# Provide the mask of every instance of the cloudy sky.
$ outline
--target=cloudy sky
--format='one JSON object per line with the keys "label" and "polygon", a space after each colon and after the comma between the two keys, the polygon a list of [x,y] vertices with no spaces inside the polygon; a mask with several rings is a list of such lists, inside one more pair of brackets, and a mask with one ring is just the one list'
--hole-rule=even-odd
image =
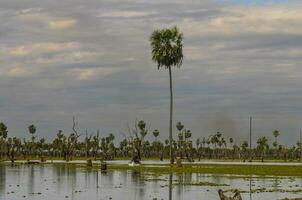
{"label": "cloudy sky", "polygon": [[79,122],[78,130],[92,132],[99,129],[103,135],[112,132],[121,137],[120,132],[127,132],[127,123],[133,125],[135,119],[143,119],[154,128],[159,128],[162,138],[167,138],[168,107],[169,109],[168,74],[166,70],[157,70],[157,66],[151,62],[149,38],[152,30],[177,25],[184,34],[184,62],[182,68],[173,70],[175,101],[174,121],[181,121],[192,131],[195,138],[205,136],[216,131],[220,131],[230,136],[243,139],[247,138],[249,120],[249,116],[253,116],[253,131],[255,135],[264,135],[271,137],[273,128],[281,131],[280,139],[286,144],[294,144],[299,136],[299,130],[302,126],[302,1],[272,0],[268,1],[258,0],[120,0],[29,0],[25,1],[11,0],[0,0],[0,121],[7,123],[10,135],[27,137],[27,125],[34,123],[37,127],[38,136],[53,138],[59,128],[70,134],[73,115]]}

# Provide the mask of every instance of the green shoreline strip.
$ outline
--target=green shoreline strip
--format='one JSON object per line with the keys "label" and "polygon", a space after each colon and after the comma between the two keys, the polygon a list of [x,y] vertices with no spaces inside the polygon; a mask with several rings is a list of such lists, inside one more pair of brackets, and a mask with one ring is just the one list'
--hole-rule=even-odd
{"label": "green shoreline strip", "polygon": [[[269,176],[285,176],[302,177],[302,166],[289,166],[267,165],[237,165],[205,164],[186,164],[182,167],[170,166],[169,164],[153,165],[129,166],[126,164],[108,164],[108,170],[133,170],[137,171],[150,172],[162,174],[171,173],[190,173],[213,174],[218,174],[241,175],[246,175]],[[49,163],[45,164],[41,163],[40,165],[52,165],[57,166],[76,167],[98,170],[100,169],[99,164],[94,164],[93,168],[88,167],[84,164],[66,163]],[[14,165],[22,165],[24,164],[17,163]],[[10,165],[7,162],[6,165]]]}
{"label": "green shoreline strip", "polygon": [[289,176],[302,177],[302,166],[283,166],[269,165],[271,166],[265,165],[266,166],[258,165],[225,165],[203,164],[196,165],[185,165],[182,167],[178,167],[174,166],[170,167],[169,165],[151,166],[146,165],[131,167],[127,165],[108,165],[108,169],[115,170],[130,170],[143,171],[159,173],[192,173],[213,174],[220,174],[243,175],[255,175],[264,176],[268,175],[275,176]]}

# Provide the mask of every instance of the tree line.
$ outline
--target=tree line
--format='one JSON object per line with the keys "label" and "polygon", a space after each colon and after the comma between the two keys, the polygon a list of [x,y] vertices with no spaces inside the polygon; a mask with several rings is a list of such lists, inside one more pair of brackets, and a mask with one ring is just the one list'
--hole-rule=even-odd
{"label": "tree line", "polygon": [[[162,141],[158,138],[160,134],[158,129],[151,130],[143,120],[136,121],[132,129],[128,125],[128,135],[122,134],[125,137],[118,143],[114,134],[110,133],[102,137],[99,131],[93,134],[83,133],[79,134],[76,128],[75,120],[73,120],[73,130],[70,134],[64,133],[61,129],[57,132],[56,136],[52,141],[48,142],[42,136],[38,140],[36,126],[32,124],[28,126],[28,137],[23,139],[16,137],[9,137],[8,129],[5,123],[0,122],[0,155],[2,160],[7,159],[13,161],[17,159],[41,159],[42,162],[48,159],[62,159],[68,161],[75,159],[83,158],[108,160],[119,159],[130,159],[133,155],[137,155],[141,159],[148,159],[163,160],[170,157],[170,143],[169,139]],[[273,141],[270,145],[268,138],[263,136],[256,139],[256,144],[253,148],[249,148],[249,143],[246,141],[236,141],[232,138],[225,137],[223,133],[219,132],[195,139],[192,138],[192,132],[188,129],[179,121],[176,125],[177,132],[175,139],[172,140],[172,154],[173,158],[180,157],[180,158],[191,162],[204,159],[239,160],[245,161],[256,160],[260,160],[264,161],[265,159],[291,161],[302,159],[302,146],[300,141],[290,147],[281,144],[278,140],[280,133],[277,129],[272,132]],[[152,135],[153,139],[150,140],[146,139],[146,135]]]}

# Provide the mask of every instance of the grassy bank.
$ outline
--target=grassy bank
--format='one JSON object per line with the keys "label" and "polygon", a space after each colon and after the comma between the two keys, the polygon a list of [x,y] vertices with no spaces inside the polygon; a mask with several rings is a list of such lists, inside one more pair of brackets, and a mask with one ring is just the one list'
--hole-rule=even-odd
{"label": "grassy bank", "polygon": [[130,170],[145,171],[159,173],[172,173],[170,172],[179,173],[191,173],[214,174],[220,174],[243,175],[248,175],[271,176],[291,176],[302,177],[302,166],[280,166],[272,165],[268,166],[252,165],[226,165],[204,164],[195,164],[190,165],[184,165],[183,167],[179,167],[167,165],[157,165],[159,166],[146,165],[131,167],[127,165],[109,165],[107,169],[116,170]]}

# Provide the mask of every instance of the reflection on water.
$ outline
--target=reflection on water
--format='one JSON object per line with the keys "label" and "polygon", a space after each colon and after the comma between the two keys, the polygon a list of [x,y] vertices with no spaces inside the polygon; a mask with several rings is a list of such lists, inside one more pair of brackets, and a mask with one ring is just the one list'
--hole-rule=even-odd
{"label": "reflection on water", "polygon": [[6,171],[5,167],[0,165],[0,194],[4,194],[5,192],[6,175]]}
{"label": "reflection on water", "polygon": [[[121,200],[161,199],[168,200],[186,200],[184,199],[196,200],[201,199],[214,200],[218,199],[217,190],[220,188],[224,190],[238,189],[246,192],[242,194],[243,199],[258,200],[266,200],[281,199],[287,197],[294,198],[301,196],[301,193],[293,193],[289,191],[300,190],[302,183],[302,178],[259,177],[225,176],[217,175],[195,174],[154,174],[145,172],[127,171],[108,171],[106,174],[99,171],[62,166],[42,165],[18,165],[14,166],[6,165],[0,165],[0,200],[58,200],[62,199],[81,200],[95,199],[100,200],[116,199]],[[195,186],[191,183],[206,183],[225,184],[229,186],[211,186],[207,185],[201,186]],[[281,193],[280,189],[287,190]],[[264,188],[267,191],[263,192]]]}
{"label": "reflection on water", "polygon": [[169,175],[169,200],[172,200],[173,196],[172,190],[174,189],[171,187],[173,187],[172,182],[173,184],[173,175],[171,172]]}

